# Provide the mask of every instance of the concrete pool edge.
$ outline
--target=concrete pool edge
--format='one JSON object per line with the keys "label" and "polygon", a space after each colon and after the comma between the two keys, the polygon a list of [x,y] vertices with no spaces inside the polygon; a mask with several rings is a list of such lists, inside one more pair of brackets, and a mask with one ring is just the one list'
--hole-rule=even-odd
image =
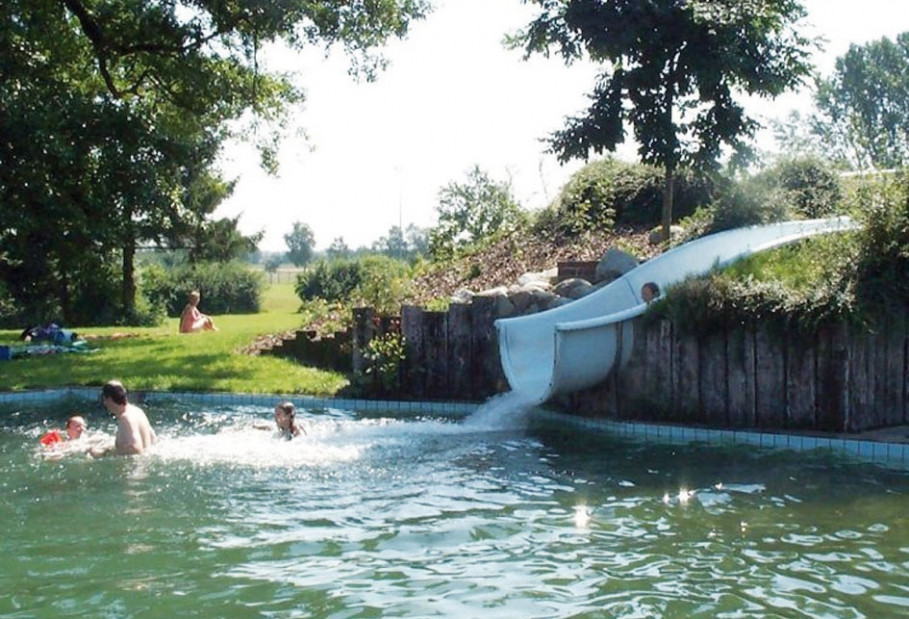
{"label": "concrete pool edge", "polygon": [[[590,418],[586,418],[538,407],[532,411],[533,418],[561,424],[579,429],[656,442],[678,443],[735,444],[802,451],[824,449],[874,463],[909,468],[909,444],[880,438],[836,435],[823,436],[749,430],[716,429]],[[279,400],[289,399],[302,408],[331,408],[369,412],[389,412],[440,415],[468,415],[478,408],[482,403],[457,401],[437,402],[353,399],[311,396],[296,394],[250,394],[179,391],[137,391],[132,393],[147,402],[157,399],[178,399],[210,404],[272,407]],[[96,399],[99,393],[98,387],[67,387],[54,389],[8,392],[0,392],[0,404],[45,403],[70,397]]]}

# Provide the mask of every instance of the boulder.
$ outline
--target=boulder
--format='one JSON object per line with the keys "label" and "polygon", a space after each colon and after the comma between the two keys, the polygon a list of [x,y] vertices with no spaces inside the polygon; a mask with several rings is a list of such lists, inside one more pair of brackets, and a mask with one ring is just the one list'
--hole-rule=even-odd
{"label": "boulder", "polygon": [[[648,236],[648,242],[652,245],[658,245],[664,241],[662,229],[662,225],[651,230]],[[679,238],[684,232],[684,227],[673,225],[670,228],[670,236],[673,238]]]}
{"label": "boulder", "polygon": [[563,281],[556,285],[553,291],[558,295],[562,297],[566,297],[572,299],[577,299],[586,294],[586,290],[591,289],[591,283],[584,279],[578,278],[572,278]]}
{"label": "boulder", "polygon": [[529,284],[541,284],[551,286],[556,280],[558,276],[558,267],[538,272],[529,272],[519,276],[517,284],[523,286]]}
{"label": "boulder", "polygon": [[637,266],[638,262],[632,255],[624,251],[615,248],[611,248],[604,253],[596,268],[596,283],[606,282],[611,281],[623,275]]}
{"label": "boulder", "polygon": [[460,288],[453,293],[450,298],[452,303],[469,303],[475,295],[472,291],[466,288]]}

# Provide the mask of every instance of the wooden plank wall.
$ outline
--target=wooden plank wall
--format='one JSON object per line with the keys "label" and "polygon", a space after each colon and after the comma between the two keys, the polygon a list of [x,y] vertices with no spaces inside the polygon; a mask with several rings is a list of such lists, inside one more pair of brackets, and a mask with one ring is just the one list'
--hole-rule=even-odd
{"label": "wooden plank wall", "polygon": [[635,323],[635,346],[629,363],[617,372],[615,378],[586,391],[557,398],[555,405],[565,410],[610,418],[658,421],[723,428],[795,429],[841,432],[854,432],[909,423],[909,330],[906,313],[894,313],[874,330],[843,326],[827,327],[812,339],[788,338],[753,325],[734,330],[697,337],[680,334],[668,320],[649,324],[639,318]]}
{"label": "wooden plank wall", "polygon": [[[637,319],[631,327],[636,335],[629,363],[593,389],[558,398],[552,405],[576,414],[629,420],[658,421],[724,428],[788,429],[851,432],[909,423],[909,323],[906,312],[894,312],[873,331],[844,326],[826,327],[811,339],[784,336],[754,325],[696,337],[682,334],[671,322]],[[453,304],[447,312],[433,312],[411,306],[403,307],[399,329],[406,339],[406,358],[401,371],[401,397],[407,399],[450,399],[479,401],[509,388],[500,365],[495,327],[496,299],[477,297],[469,304]],[[355,317],[353,368],[362,367],[362,348],[386,327],[371,310],[359,310]]]}

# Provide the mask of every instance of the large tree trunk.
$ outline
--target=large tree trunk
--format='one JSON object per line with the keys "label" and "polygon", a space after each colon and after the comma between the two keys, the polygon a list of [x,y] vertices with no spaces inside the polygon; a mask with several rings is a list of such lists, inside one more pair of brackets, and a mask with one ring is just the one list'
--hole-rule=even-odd
{"label": "large tree trunk", "polygon": [[667,165],[665,169],[662,214],[662,238],[667,244],[667,246],[671,246],[671,240],[670,231],[672,222],[672,218],[674,195],[674,167]]}

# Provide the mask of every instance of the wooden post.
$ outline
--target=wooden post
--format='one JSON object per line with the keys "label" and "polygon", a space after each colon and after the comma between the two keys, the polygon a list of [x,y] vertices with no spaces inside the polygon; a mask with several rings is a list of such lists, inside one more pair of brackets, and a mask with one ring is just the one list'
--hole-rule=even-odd
{"label": "wooden post", "polygon": [[782,428],[786,426],[786,388],[784,366],[784,348],[776,337],[765,328],[759,326],[755,332],[755,422],[758,427],[775,428]]}
{"label": "wooden post", "polygon": [[721,427],[727,425],[727,413],[728,399],[726,333],[722,332],[709,335],[701,339],[698,347],[699,361],[699,378],[702,413],[700,420],[714,426]]}
{"label": "wooden post", "polygon": [[497,336],[494,324],[496,316],[496,298],[479,296],[473,298],[470,307],[470,316],[472,327],[471,343],[472,359],[470,366],[471,380],[471,391],[464,394],[465,398],[476,400],[482,399],[497,392],[507,391],[508,387],[500,361]]}
{"label": "wooden post", "polygon": [[472,345],[471,331],[472,325],[470,309],[467,304],[452,304],[449,308],[448,329],[449,375],[449,380],[453,398],[466,398],[466,394],[471,393],[471,373]]}
{"label": "wooden post", "polygon": [[682,336],[675,331],[672,346],[672,384],[674,419],[683,422],[691,422],[699,420],[701,415],[701,407],[699,391],[699,365],[698,342],[696,338],[690,335]]}
{"label": "wooden post", "polygon": [[730,427],[755,427],[755,373],[754,340],[753,330],[749,327],[744,326],[729,332],[727,339],[727,351],[728,359],[727,363],[728,423]]}
{"label": "wooden post", "polygon": [[800,340],[788,340],[785,344],[785,394],[787,427],[798,429],[814,429],[815,425],[816,373],[816,347]]}
{"label": "wooden post", "polygon": [[816,416],[818,430],[838,432],[852,431],[853,424],[849,410],[848,396],[850,385],[849,364],[847,343],[849,338],[845,326],[839,325],[821,330],[817,368],[818,394]]}
{"label": "wooden post", "polygon": [[448,326],[448,314],[444,312],[423,312],[422,334],[424,349],[423,361],[426,379],[423,393],[434,399],[441,399],[451,397],[448,372],[449,367]]}
{"label": "wooden post", "polygon": [[352,369],[355,374],[362,374],[365,370],[365,359],[363,355],[366,348],[376,334],[375,315],[375,309],[367,307],[362,307],[353,309],[353,319],[352,364]]}
{"label": "wooden post", "polygon": [[402,392],[418,399],[425,394],[425,344],[423,338],[423,310],[416,306],[403,306],[401,310],[401,331],[405,341],[405,358],[401,374],[401,386]]}

